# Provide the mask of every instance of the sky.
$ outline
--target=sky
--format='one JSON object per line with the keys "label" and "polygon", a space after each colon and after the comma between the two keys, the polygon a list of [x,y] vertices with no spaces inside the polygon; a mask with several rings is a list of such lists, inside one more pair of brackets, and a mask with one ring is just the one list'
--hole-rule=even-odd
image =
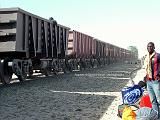
{"label": "sky", "polygon": [[68,27],[72,30],[76,30],[94,37],[102,41],[113,44],[120,47],[125,48],[129,46],[134,46],[138,47],[139,57],[141,57],[147,53],[146,47],[147,43],[151,41],[155,43],[156,51],[160,53],[160,0],[0,0],[0,8],[17,7],[47,19],[52,16],[58,23]]}

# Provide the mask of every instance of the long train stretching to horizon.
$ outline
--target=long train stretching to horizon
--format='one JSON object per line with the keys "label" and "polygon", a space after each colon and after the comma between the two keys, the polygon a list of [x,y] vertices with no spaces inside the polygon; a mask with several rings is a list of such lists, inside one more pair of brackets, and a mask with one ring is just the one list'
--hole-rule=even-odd
{"label": "long train stretching to horizon", "polygon": [[92,68],[97,66],[130,60],[136,59],[135,53],[126,49],[101,41],[93,37],[80,32],[74,30],[70,30],[70,28],[64,26],[59,24],[52,18],[48,20],[25,11],[19,8],[1,8],[0,11],[0,79],[3,84],[9,84],[12,79],[12,75],[15,74],[18,78],[21,83],[26,79],[26,76],[31,76],[35,70],[39,70],[43,74],[48,75],[52,73],[56,73],[60,70],[64,72],[68,71],[72,71],[77,69],[82,70],[86,68]]}

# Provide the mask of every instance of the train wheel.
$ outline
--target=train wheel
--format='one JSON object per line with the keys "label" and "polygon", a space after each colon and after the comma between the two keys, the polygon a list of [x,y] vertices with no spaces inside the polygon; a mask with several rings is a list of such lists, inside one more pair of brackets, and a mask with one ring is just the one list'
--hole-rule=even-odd
{"label": "train wheel", "polygon": [[33,67],[31,67],[33,66],[29,67],[29,71],[28,76],[31,77],[33,76]]}
{"label": "train wheel", "polygon": [[43,72],[42,73],[46,76],[52,75],[51,74],[51,69],[50,68],[46,68],[42,70]]}
{"label": "train wheel", "polygon": [[12,68],[8,66],[8,63],[9,59],[7,58],[3,60],[0,60],[0,74],[1,82],[4,84],[9,84],[12,78],[12,73],[13,75]]}
{"label": "train wheel", "polygon": [[73,68],[74,70],[73,65],[72,63],[70,67],[69,66],[69,71],[72,72],[73,72]]}
{"label": "train wheel", "polygon": [[22,75],[17,75],[18,78],[20,82],[24,82],[26,80],[27,74],[25,73],[20,74]]}

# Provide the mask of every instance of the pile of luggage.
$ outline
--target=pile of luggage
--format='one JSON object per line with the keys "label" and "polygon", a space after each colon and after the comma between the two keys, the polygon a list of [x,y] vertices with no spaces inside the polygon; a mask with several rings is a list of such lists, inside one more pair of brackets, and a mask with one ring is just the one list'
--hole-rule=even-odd
{"label": "pile of luggage", "polygon": [[158,112],[152,109],[152,107],[149,96],[145,91],[146,85],[143,81],[141,81],[137,84],[139,85],[132,84],[134,85],[130,87],[127,87],[123,88],[121,92],[122,92],[122,99],[123,103],[122,104],[118,106],[118,113],[117,115],[123,119],[121,120],[157,120],[158,118]]}

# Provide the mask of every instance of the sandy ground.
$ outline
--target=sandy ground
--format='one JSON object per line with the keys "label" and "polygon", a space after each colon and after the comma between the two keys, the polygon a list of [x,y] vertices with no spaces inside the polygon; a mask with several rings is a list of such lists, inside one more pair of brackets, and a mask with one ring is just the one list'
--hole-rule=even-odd
{"label": "sandy ground", "polygon": [[[122,103],[121,100],[121,92],[120,92],[123,87],[127,85],[131,85],[129,81],[130,80],[129,75],[131,71],[138,67],[132,64],[113,64],[115,65],[104,66],[101,68],[97,68],[86,70],[81,72],[77,72],[57,75],[46,77],[40,76],[36,78],[29,80],[23,83],[15,82],[11,84],[6,86],[0,84],[0,120],[118,120],[117,113],[117,106]],[[143,77],[143,68],[133,75],[136,76],[133,80],[138,81]]]}

